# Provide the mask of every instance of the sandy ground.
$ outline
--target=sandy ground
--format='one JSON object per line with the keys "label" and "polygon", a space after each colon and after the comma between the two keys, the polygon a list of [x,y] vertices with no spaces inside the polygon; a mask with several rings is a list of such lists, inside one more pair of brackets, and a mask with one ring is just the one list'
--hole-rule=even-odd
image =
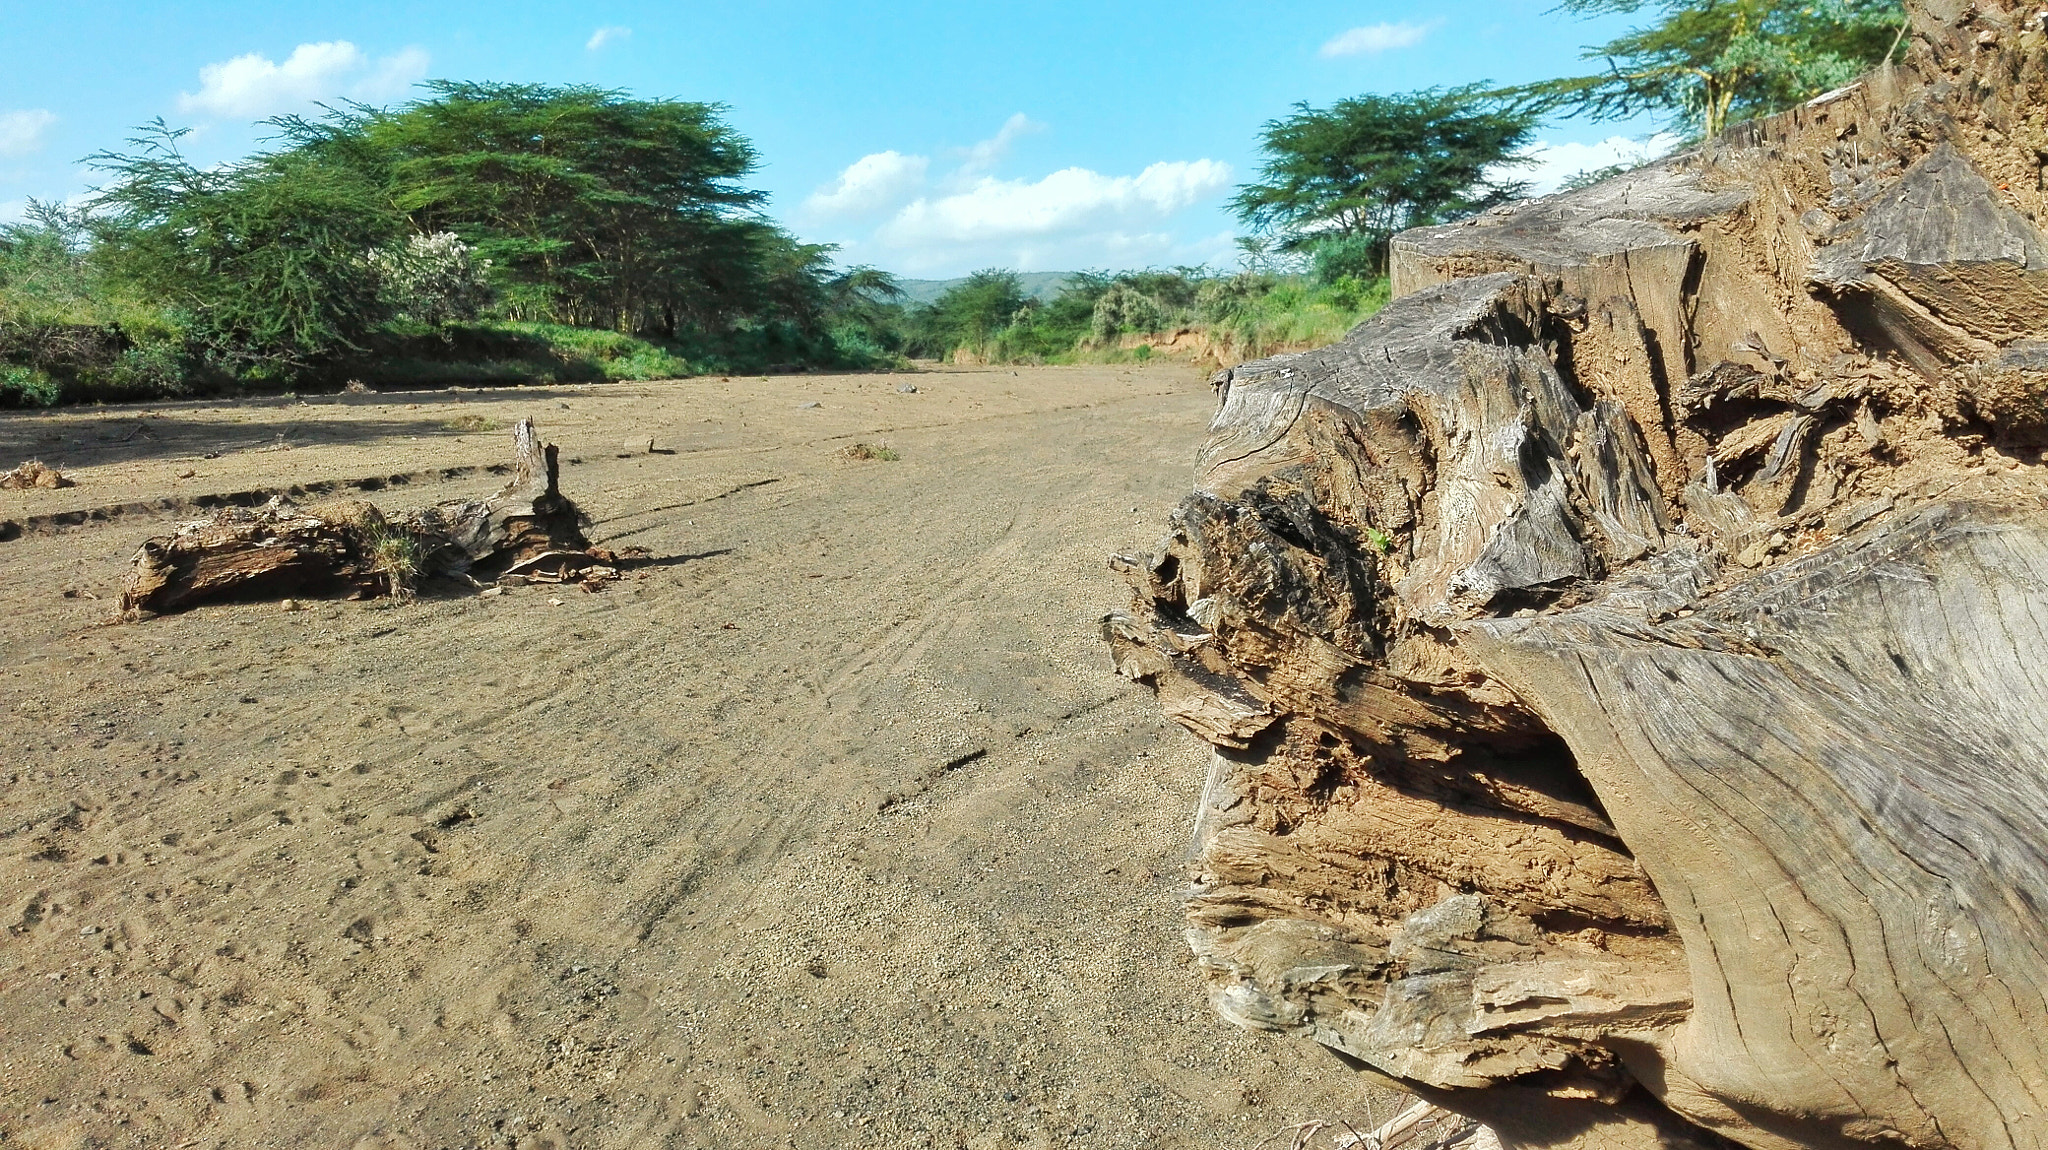
{"label": "sandy ground", "polygon": [[[74,489],[0,494],[0,650],[0,1147],[1252,1147],[1293,1121],[1368,1117],[1363,1085],[1304,1043],[1242,1034],[1212,1018],[1179,935],[1182,853],[1204,755],[1140,690],[1110,674],[1094,620],[1124,596],[1103,565],[1109,552],[1147,548],[1180,494],[1212,400],[1187,367],[965,371],[350,397],[8,415],[0,419],[0,467],[35,456],[72,472]],[[489,493],[512,420],[530,413],[570,459],[562,484],[594,518],[593,541],[649,548],[657,562],[603,594],[545,588],[389,602],[222,606],[136,624],[105,624],[134,548],[219,493],[362,481],[390,508]],[[840,454],[853,441],[887,443],[900,462],[855,462]],[[53,530],[65,512],[124,505],[124,511]],[[652,436],[665,454],[621,454],[629,436]]]}

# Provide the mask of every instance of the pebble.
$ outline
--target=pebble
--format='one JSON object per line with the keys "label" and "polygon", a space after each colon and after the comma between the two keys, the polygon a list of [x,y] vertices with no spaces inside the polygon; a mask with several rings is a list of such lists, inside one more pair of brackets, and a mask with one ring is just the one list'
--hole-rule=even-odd
{"label": "pebble", "polygon": [[479,593],[479,598],[494,598],[502,596],[505,588],[494,586],[484,590]]}
{"label": "pebble", "polygon": [[653,453],[655,446],[654,440],[650,437],[642,437],[636,436],[625,441],[621,446],[624,451],[632,453]]}
{"label": "pebble", "polygon": [[822,404],[816,400],[798,405],[799,410],[822,408]]}
{"label": "pebble", "polygon": [[565,602],[559,598],[554,598],[550,597],[547,601],[550,606],[560,606]]}
{"label": "pebble", "polygon": [[919,389],[913,384],[906,383],[898,386],[897,390],[899,393],[910,394],[917,393]]}

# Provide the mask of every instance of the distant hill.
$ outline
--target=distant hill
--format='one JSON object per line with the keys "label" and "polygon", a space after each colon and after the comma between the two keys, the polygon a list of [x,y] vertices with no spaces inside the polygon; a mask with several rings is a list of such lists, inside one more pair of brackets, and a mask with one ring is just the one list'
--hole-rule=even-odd
{"label": "distant hill", "polygon": [[[966,277],[945,280],[899,279],[898,283],[906,293],[906,303],[933,303],[947,291],[966,282]],[[1064,272],[1018,273],[1020,286],[1026,295],[1043,300],[1057,295],[1065,283],[1074,273]]]}

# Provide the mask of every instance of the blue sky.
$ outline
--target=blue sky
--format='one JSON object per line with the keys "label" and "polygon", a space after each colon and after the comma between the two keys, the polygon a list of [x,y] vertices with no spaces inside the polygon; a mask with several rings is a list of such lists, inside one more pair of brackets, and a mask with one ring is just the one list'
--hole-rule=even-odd
{"label": "blue sky", "polygon": [[[753,140],[765,161],[754,182],[772,194],[770,212],[806,239],[843,244],[842,258],[918,277],[953,276],[984,266],[1061,270],[1232,261],[1229,191],[1256,172],[1258,127],[1296,103],[1483,80],[1511,83],[1573,72],[1581,45],[1609,38],[1624,25],[1552,14],[1553,0],[1447,0],[1432,4],[1303,2],[1280,7],[1206,0],[1055,1],[1031,5],[912,3],[860,5],[788,0],[747,3],[378,3],[299,5],[233,0],[163,3],[78,0],[59,6],[0,0],[0,214],[16,214],[24,197],[74,197],[94,178],[78,161],[155,116],[194,129],[187,151],[203,163],[243,155],[260,139],[259,118],[342,97],[393,103],[422,77],[591,84],[728,105],[730,123]],[[1651,124],[1548,124],[1540,164],[1526,174],[1542,184],[1618,159]]]}

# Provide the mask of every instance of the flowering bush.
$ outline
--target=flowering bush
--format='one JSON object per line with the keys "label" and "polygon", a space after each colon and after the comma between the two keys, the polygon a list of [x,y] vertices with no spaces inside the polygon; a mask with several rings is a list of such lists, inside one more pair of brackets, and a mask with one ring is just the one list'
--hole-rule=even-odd
{"label": "flowering bush", "polygon": [[494,293],[488,279],[491,261],[476,258],[472,249],[451,231],[411,236],[402,247],[372,249],[367,259],[379,282],[379,293],[393,313],[424,323],[436,324],[477,318],[492,301]]}

